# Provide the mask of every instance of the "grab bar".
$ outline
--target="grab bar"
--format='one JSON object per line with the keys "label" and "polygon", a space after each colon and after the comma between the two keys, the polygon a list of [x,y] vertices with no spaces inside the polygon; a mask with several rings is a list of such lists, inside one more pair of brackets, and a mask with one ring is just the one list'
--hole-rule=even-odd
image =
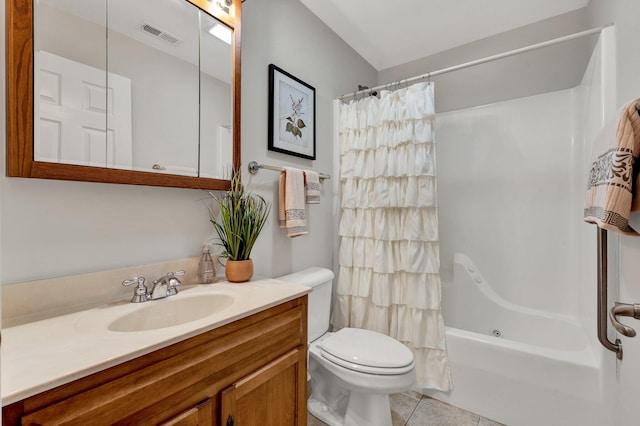
{"label": "grab bar", "polygon": [[598,310],[597,314],[598,330],[598,338],[601,344],[606,348],[616,353],[619,360],[623,359],[623,350],[621,341],[618,338],[614,343],[609,340],[607,334],[607,304],[608,282],[607,253],[608,249],[607,244],[607,231],[597,226],[597,248],[598,252],[597,267],[597,277],[598,285],[597,300]]}
{"label": "grab bar", "polygon": [[636,331],[632,328],[621,323],[617,320],[617,316],[623,316],[632,317],[636,319],[640,319],[640,304],[630,304],[615,302],[614,306],[609,310],[609,316],[613,326],[617,329],[616,330],[625,336],[630,337],[636,337]]}

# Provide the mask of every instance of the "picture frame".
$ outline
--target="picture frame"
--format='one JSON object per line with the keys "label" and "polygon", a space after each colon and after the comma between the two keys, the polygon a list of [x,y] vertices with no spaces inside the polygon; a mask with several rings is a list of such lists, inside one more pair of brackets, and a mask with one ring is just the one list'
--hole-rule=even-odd
{"label": "picture frame", "polygon": [[308,159],[316,160],[316,147],[315,112],[316,108],[315,93],[315,88],[273,64],[269,64],[269,127],[268,150]]}

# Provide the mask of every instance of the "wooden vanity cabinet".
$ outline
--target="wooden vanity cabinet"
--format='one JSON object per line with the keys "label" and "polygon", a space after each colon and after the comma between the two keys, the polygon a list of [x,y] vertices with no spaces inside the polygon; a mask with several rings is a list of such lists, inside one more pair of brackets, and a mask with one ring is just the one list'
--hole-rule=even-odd
{"label": "wooden vanity cabinet", "polygon": [[306,425],[306,389],[307,295],[296,299],[105,370],[3,407],[3,425],[56,425],[65,424],[88,425],[178,425],[265,426]]}

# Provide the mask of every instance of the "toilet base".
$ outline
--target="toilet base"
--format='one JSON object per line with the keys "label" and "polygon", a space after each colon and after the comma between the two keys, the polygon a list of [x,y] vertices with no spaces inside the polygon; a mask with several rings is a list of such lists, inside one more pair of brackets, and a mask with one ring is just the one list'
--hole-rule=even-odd
{"label": "toilet base", "polygon": [[363,425],[378,426],[392,425],[390,404],[388,395],[367,394],[367,395],[355,392],[351,392],[347,409],[344,421],[345,426],[359,426]]}
{"label": "toilet base", "polygon": [[390,402],[388,395],[380,395],[362,394],[355,392],[351,392],[348,396],[348,402],[345,410],[343,411],[336,407],[332,407],[312,397],[309,398],[307,405],[309,412],[315,417],[331,426],[392,426]]}
{"label": "toilet base", "polygon": [[316,375],[316,380],[311,380],[311,394],[307,402],[308,411],[314,416],[331,426],[392,426],[390,402],[388,394],[375,394],[359,392],[355,390],[349,390],[339,384],[340,381],[333,376],[333,380],[328,380],[326,374],[330,375],[330,373],[313,361],[310,365],[312,376]]}

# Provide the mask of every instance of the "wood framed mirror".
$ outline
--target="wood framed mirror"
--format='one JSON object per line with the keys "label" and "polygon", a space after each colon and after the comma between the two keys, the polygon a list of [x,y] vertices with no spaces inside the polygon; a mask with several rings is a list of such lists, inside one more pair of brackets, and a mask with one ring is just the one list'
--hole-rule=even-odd
{"label": "wood framed mirror", "polygon": [[[42,94],[40,87],[43,83],[39,80],[34,81],[34,68],[43,62],[40,47],[36,48],[37,34],[41,29],[37,27],[38,17],[34,5],[46,2],[30,0],[7,0],[6,7],[7,167],[7,176],[156,186],[219,190],[227,190],[230,186],[230,180],[221,178],[221,171],[207,172],[200,159],[212,154],[212,149],[205,150],[201,147],[205,124],[217,131],[228,130],[227,137],[231,144],[225,149],[231,159],[228,169],[240,170],[240,98],[241,0],[164,0],[173,6],[197,9],[199,20],[195,25],[196,38],[219,23],[230,30],[230,68],[228,72],[231,105],[226,105],[231,115],[224,124],[219,120],[215,126],[211,124],[212,108],[205,109],[207,94],[202,92],[204,73],[203,68],[208,59],[201,54],[191,62],[197,63],[198,93],[194,94],[188,108],[191,114],[199,117],[191,122],[196,128],[187,132],[196,135],[197,154],[188,154],[197,158],[194,167],[181,167],[179,163],[166,167],[162,161],[145,160],[148,164],[138,165],[131,161],[131,152],[123,163],[107,160],[111,148],[107,148],[98,156],[99,160],[58,160],[48,160],[46,148],[44,154],[37,151],[34,144],[47,129],[36,123],[34,112],[39,113]],[[97,70],[104,72],[106,82],[101,88],[105,99],[105,118],[110,104],[111,83],[116,81],[109,68],[103,69],[98,64]],[[111,129],[106,118],[104,127],[96,135],[108,147]],[[167,154],[163,158],[177,158],[176,154],[183,151],[182,145]],[[136,56],[123,52],[121,62],[136,61]],[[155,135],[151,132],[144,133],[152,141],[168,131],[156,131]],[[152,129],[168,121],[156,116],[156,123],[146,126]],[[117,62],[117,55],[111,53],[109,57],[112,68]],[[147,79],[138,79],[129,84],[137,88]],[[180,132],[172,137],[179,143],[186,132]],[[81,0],[68,0],[69,4],[78,5],[87,4]],[[96,0],[106,3],[114,1],[110,11],[116,10],[116,0]],[[84,88],[79,97],[89,97],[91,91]],[[134,118],[144,115],[135,111],[135,101],[128,101],[134,105]],[[144,139],[133,131],[133,139]],[[226,170],[225,177],[230,178],[231,170]],[[133,128],[145,127],[134,122]],[[55,130],[49,133],[58,135],[61,131]],[[126,2],[121,2],[123,8],[129,7]],[[172,175],[170,169],[178,170]],[[174,94],[170,103],[177,98]],[[177,79],[176,85],[183,82]]]}

